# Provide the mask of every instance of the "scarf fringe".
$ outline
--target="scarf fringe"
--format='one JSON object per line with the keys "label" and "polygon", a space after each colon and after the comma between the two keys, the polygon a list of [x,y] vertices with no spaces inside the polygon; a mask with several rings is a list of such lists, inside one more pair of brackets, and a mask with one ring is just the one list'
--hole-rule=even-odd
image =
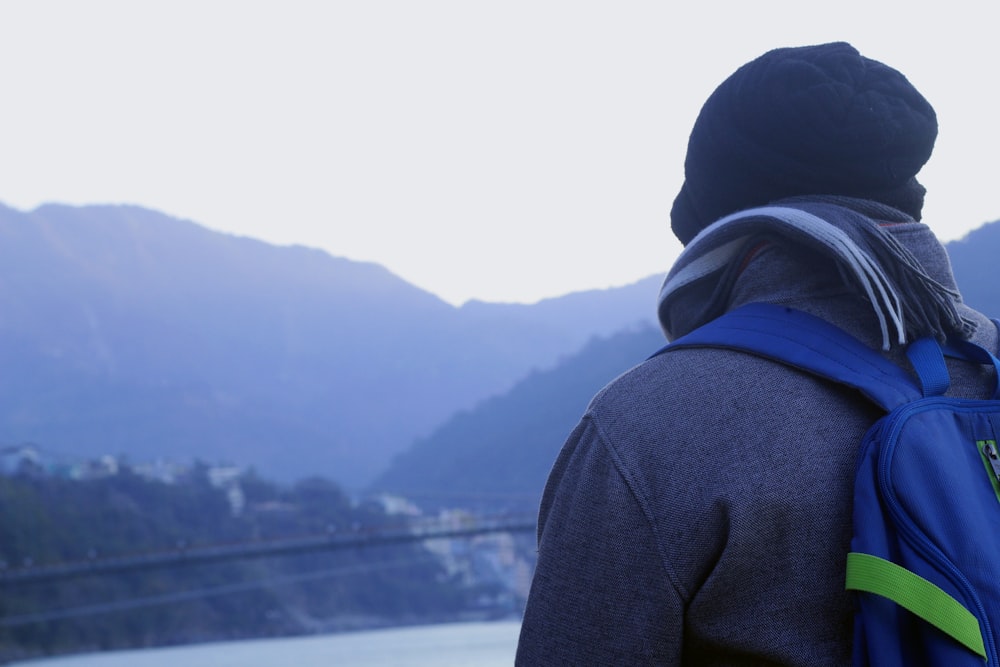
{"label": "scarf fringe", "polygon": [[[844,282],[870,302],[881,330],[883,349],[889,350],[893,341],[901,345],[915,338],[931,336],[943,342],[952,337],[968,338],[974,330],[974,324],[960,315],[957,307],[959,295],[927,275],[913,254],[888,232],[862,212],[845,207],[841,197],[805,200],[786,200],[776,205],[747,210],[721,219],[701,232],[686,248],[665,280],[660,297],[660,316],[667,334],[681,335],[717,316],[726,308],[735,279],[734,264],[751,248],[764,241],[789,243],[801,246],[832,260],[837,267]],[[671,315],[680,301],[697,314],[678,328]],[[870,213],[886,213],[884,208]]]}

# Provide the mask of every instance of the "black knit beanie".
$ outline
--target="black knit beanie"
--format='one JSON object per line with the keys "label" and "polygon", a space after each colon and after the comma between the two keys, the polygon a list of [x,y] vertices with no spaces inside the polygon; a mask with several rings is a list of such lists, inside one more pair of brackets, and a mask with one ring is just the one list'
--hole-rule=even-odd
{"label": "black knit beanie", "polygon": [[934,109],[901,73],[881,63],[861,56],[853,46],[843,42],[772,50],[741,67],[713,92],[700,112],[690,136],[685,163],[685,181],[671,211],[671,228],[685,246],[703,228],[727,214],[787,197],[802,195],[843,195],[880,201],[920,220],[925,190],[914,177],[929,158],[938,132]]}

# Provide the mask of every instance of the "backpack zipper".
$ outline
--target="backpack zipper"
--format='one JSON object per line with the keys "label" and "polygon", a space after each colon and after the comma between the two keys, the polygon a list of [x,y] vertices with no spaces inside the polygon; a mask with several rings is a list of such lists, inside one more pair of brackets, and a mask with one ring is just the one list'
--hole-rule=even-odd
{"label": "backpack zipper", "polygon": [[975,401],[937,397],[920,399],[897,409],[892,419],[881,425],[880,432],[889,429],[878,455],[878,482],[882,496],[901,531],[914,547],[938,567],[976,608],[972,611],[979,621],[988,656],[987,665],[997,665],[996,648],[985,609],[971,584],[961,571],[920,531],[900,505],[890,485],[890,464],[903,423],[910,416],[939,407],[953,409],[966,408],[962,411],[977,412],[978,403],[995,411],[996,405],[991,401]]}

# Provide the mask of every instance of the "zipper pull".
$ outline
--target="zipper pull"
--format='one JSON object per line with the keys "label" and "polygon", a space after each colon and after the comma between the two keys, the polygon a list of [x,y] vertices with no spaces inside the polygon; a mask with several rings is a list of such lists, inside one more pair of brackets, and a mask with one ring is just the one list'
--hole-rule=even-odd
{"label": "zipper pull", "polygon": [[982,441],[983,446],[982,451],[993,472],[993,473],[999,483],[1000,481],[1000,453],[997,449],[996,442],[992,440]]}

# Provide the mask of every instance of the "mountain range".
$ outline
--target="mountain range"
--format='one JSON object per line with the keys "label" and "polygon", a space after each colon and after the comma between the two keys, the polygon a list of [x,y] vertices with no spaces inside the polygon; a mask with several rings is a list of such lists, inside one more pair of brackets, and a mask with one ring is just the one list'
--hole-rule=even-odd
{"label": "mountain range", "polygon": [[262,474],[284,480],[320,473],[351,489],[362,488],[400,452],[455,414],[503,393],[528,374],[552,367],[592,339],[640,324],[651,325],[659,275],[618,289],[583,292],[528,305],[471,302],[457,308],[409,284],[377,264],[356,262],[302,246],[281,247],[223,233],[137,206],[45,206],[26,213],[0,205],[0,374],[0,445],[33,442],[46,451],[69,457],[121,454],[134,461],[200,459],[255,467]]}
{"label": "mountain range", "polygon": [[1000,317],[1000,280],[997,275],[996,268],[1000,254],[1000,220],[979,227],[960,239],[946,244],[954,275],[965,302],[971,306],[993,317]]}
{"label": "mountain range", "polygon": [[[548,473],[565,440],[585,410],[590,398],[612,378],[638,363],[665,342],[658,329],[641,327],[595,340],[554,368],[527,376],[504,395],[483,402],[473,410],[459,413],[399,455],[373,483],[371,490],[406,495],[429,509],[455,498],[466,505],[486,505],[492,510],[522,511],[537,506]],[[1000,253],[1000,222],[985,225],[960,240],[946,244],[956,279],[966,303],[986,313],[1000,316],[1000,284],[995,275],[996,256]]]}
{"label": "mountain range", "polygon": [[[277,246],[212,230],[137,206],[46,206],[27,213],[0,206],[0,375],[0,446],[31,442],[44,451],[69,458],[122,455],[135,462],[156,460],[224,462],[253,467],[263,476],[289,481],[314,474],[330,478],[350,490],[382,490],[414,496],[451,494],[533,502],[565,436],[598,388],[664,342],[654,319],[660,275],[621,288],[580,292],[530,305],[471,302],[456,308],[375,264],[356,262],[303,246]],[[946,246],[967,302],[987,312],[1000,313],[1000,283],[992,276],[994,249],[1000,249],[1000,224],[991,223]]]}
{"label": "mountain range", "polygon": [[406,496],[426,510],[452,505],[489,511],[530,512],[537,506],[546,477],[565,439],[583,414],[592,396],[613,378],[643,360],[665,343],[661,331],[648,323],[605,337],[595,338],[581,350],[553,368],[531,373],[505,394],[487,399],[471,410],[458,412],[432,433],[397,455],[385,471],[374,480],[369,490]]}

